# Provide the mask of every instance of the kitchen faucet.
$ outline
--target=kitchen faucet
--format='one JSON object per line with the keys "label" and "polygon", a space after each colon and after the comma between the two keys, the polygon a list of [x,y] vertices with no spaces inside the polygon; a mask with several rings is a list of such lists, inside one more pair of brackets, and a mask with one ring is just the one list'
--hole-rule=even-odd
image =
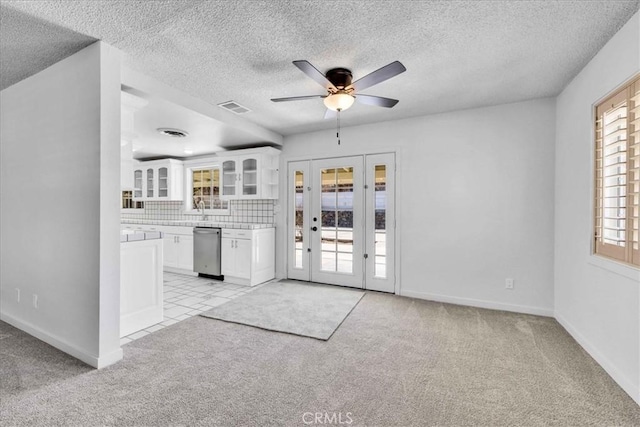
{"label": "kitchen faucet", "polygon": [[205,207],[205,202],[202,200],[200,200],[197,204],[197,208],[200,213],[200,209],[201,209],[202,215],[202,221],[204,221],[206,220]]}

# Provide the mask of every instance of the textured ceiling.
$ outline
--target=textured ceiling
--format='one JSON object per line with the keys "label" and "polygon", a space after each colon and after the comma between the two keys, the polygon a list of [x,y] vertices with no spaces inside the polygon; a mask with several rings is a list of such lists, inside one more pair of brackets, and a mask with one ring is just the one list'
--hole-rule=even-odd
{"label": "textured ceiling", "polygon": [[3,88],[31,73],[98,38],[125,51],[125,65],[214,105],[232,99],[253,110],[243,118],[284,135],[334,127],[334,121],[323,120],[324,110],[321,99],[275,104],[269,98],[323,93],[323,89],[291,64],[293,60],[306,59],[323,72],[339,66],[351,69],[356,79],[397,59],[407,67],[407,72],[362,92],[401,100],[393,110],[358,104],[342,114],[342,126],[347,126],[556,95],[638,9],[638,1],[250,1],[10,1],[2,0],[0,54]]}

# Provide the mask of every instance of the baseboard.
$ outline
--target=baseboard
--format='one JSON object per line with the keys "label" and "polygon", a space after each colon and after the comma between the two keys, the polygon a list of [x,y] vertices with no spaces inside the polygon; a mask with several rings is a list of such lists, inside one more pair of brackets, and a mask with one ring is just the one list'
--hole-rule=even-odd
{"label": "baseboard", "polygon": [[101,357],[97,357],[84,351],[60,338],[49,333],[27,322],[23,321],[5,313],[0,313],[0,320],[1,320],[27,333],[83,362],[92,367],[100,369],[113,364],[119,361],[123,358],[123,352],[121,348]]}
{"label": "baseboard", "polygon": [[179,274],[197,277],[198,273],[191,270],[163,266],[163,271]]}
{"label": "baseboard", "polygon": [[556,313],[555,318],[560,324],[579,344],[609,375],[639,406],[640,404],[640,385],[635,385],[625,377],[623,373],[587,339],[581,334],[562,316]]}
{"label": "baseboard", "polygon": [[405,290],[401,290],[400,296],[409,297],[446,303],[483,308],[535,315],[549,317],[553,317],[554,313],[552,309],[548,309],[537,307],[500,303],[498,302],[458,297],[428,293]]}

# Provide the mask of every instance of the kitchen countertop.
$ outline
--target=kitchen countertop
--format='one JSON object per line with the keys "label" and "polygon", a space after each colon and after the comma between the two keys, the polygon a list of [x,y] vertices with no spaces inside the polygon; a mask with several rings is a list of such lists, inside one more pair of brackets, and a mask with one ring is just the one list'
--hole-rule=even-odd
{"label": "kitchen countertop", "polygon": [[186,220],[149,220],[127,219],[122,219],[120,224],[150,225],[196,227],[209,227],[233,229],[255,229],[274,228],[273,224],[240,223],[228,222],[197,221]]}

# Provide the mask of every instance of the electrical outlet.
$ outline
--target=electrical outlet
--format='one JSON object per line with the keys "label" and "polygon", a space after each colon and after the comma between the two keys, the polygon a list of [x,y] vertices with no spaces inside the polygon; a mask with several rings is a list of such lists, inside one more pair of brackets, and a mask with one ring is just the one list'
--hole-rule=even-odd
{"label": "electrical outlet", "polygon": [[38,309],[38,296],[37,294],[33,294],[33,307],[37,309]]}
{"label": "electrical outlet", "polygon": [[20,290],[19,288],[15,288],[16,294],[16,302],[20,302]]}
{"label": "electrical outlet", "polygon": [[514,288],[514,279],[512,278],[507,278],[505,281],[505,288],[511,290],[515,289]]}

